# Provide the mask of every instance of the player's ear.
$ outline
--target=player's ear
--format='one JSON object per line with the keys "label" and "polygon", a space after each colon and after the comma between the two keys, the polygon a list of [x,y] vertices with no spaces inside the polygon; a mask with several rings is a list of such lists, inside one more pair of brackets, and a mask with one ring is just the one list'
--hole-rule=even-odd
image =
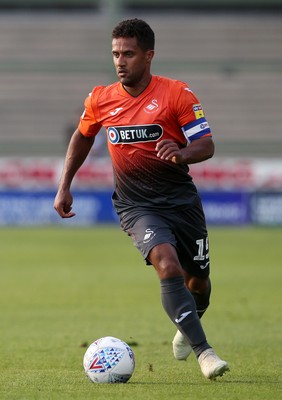
{"label": "player's ear", "polygon": [[151,62],[153,58],[154,54],[154,50],[147,50],[146,55],[147,62]]}

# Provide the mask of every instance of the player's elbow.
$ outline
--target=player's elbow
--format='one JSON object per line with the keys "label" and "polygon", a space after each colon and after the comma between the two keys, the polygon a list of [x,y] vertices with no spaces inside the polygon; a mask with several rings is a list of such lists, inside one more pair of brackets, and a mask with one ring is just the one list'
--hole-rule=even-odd
{"label": "player's elbow", "polygon": [[215,147],[214,142],[211,137],[204,138],[205,142],[205,147],[206,159],[209,159],[213,157],[215,152]]}
{"label": "player's elbow", "polygon": [[211,141],[211,142],[208,154],[208,158],[212,158],[214,156],[215,150],[215,146],[213,141]]}

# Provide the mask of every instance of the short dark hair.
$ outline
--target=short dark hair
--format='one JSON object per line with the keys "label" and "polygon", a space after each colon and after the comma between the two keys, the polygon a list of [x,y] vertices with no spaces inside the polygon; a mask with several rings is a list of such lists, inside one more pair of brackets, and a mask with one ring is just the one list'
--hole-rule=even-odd
{"label": "short dark hair", "polygon": [[134,18],[136,19],[132,19],[121,21],[113,30],[112,35],[112,39],[116,39],[122,37],[136,37],[138,46],[145,51],[154,49],[155,41],[155,36],[153,31],[149,25],[144,21],[140,19]]}

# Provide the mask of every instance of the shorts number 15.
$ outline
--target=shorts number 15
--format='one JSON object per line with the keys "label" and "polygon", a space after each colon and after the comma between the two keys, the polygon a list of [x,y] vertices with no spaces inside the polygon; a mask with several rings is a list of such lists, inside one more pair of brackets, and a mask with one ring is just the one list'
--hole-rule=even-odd
{"label": "shorts number 15", "polygon": [[204,238],[206,239],[200,239],[196,241],[196,243],[198,247],[198,253],[194,258],[194,260],[198,261],[202,261],[206,259],[209,259],[209,253],[208,249],[209,249],[208,237]]}

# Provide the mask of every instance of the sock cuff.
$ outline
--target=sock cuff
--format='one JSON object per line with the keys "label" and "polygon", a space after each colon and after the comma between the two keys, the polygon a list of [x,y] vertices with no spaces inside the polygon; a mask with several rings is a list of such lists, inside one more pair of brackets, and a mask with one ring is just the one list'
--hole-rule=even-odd
{"label": "sock cuff", "polygon": [[160,281],[161,285],[171,284],[179,282],[179,283],[184,281],[184,277],[182,276],[178,276],[176,277],[164,279],[161,279]]}
{"label": "sock cuff", "polygon": [[182,289],[184,285],[184,278],[183,276],[179,276],[177,277],[165,279],[160,280],[161,289],[162,293],[176,291]]}

